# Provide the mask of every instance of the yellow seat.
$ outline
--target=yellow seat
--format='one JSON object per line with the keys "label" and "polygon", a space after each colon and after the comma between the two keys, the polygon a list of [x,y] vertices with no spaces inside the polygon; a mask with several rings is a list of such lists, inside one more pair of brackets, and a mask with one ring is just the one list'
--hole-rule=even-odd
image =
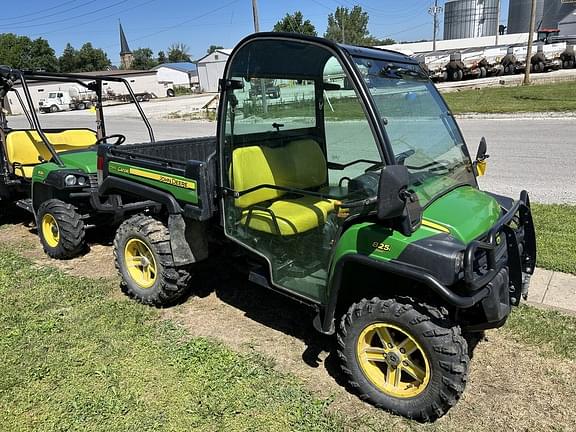
{"label": "yellow seat", "polygon": [[[234,190],[243,191],[262,185],[271,185],[303,190],[321,187],[326,183],[327,175],[326,159],[318,143],[311,139],[294,140],[285,146],[276,148],[257,146],[241,147],[233,151],[231,175]],[[328,214],[335,209],[336,202],[309,196],[298,198],[281,199],[287,192],[270,188],[261,188],[235,199],[235,205],[242,209],[241,223],[259,231],[286,236],[302,233],[318,227],[325,223]]]}
{"label": "yellow seat", "polygon": [[298,234],[308,231],[324,224],[329,213],[335,210],[335,201],[331,200],[318,200],[316,197],[308,197],[286,200],[277,200],[267,207],[267,211],[256,209],[247,209],[242,212],[242,216],[241,223],[259,231],[286,236]]}
{"label": "yellow seat", "polygon": [[[36,131],[24,130],[25,131],[16,130],[8,133],[6,137],[6,156],[11,167],[14,163],[28,166],[20,166],[16,165],[14,168],[14,174],[26,178],[31,178],[33,172],[34,166],[40,163],[40,155],[44,160],[49,160],[53,157],[50,152]],[[70,150],[76,150],[86,148],[95,144],[97,140],[96,133],[88,129],[78,129],[76,130],[66,130],[58,132],[46,132],[45,135],[58,153]]]}

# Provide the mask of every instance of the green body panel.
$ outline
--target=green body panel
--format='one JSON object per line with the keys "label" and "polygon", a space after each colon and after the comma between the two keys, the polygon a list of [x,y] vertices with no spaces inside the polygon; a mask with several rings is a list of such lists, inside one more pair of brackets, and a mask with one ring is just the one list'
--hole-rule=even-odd
{"label": "green body panel", "polygon": [[[449,230],[455,241],[461,242],[463,247],[489,230],[500,217],[500,208],[497,202],[489,195],[471,186],[463,186],[452,191],[433,202],[424,212],[425,219]],[[349,254],[359,254],[371,257],[376,260],[389,261],[399,257],[409,244],[417,241],[436,236],[444,231],[423,225],[410,236],[405,236],[399,232],[375,223],[364,222],[354,225],[344,232],[337,244],[331,265],[328,280],[332,281],[335,264],[342,258]],[[327,302],[330,296],[331,283],[329,283],[322,302]]]}
{"label": "green body panel", "polygon": [[32,182],[35,183],[42,183],[50,172],[57,170],[77,169],[82,171],[87,174],[94,174],[97,170],[97,152],[94,150],[88,150],[84,151],[65,152],[59,154],[60,158],[64,164],[64,167],[61,167],[55,163],[51,162],[42,163],[36,166],[33,171]]}
{"label": "green body panel", "polygon": [[[359,254],[371,257],[376,260],[386,261],[398,258],[410,242],[424,239],[438,235],[438,231],[434,229],[423,226],[409,237],[405,236],[399,232],[375,223],[369,222],[357,224],[347,229],[339,240],[334,254],[330,269],[328,281],[332,280],[335,265],[340,259],[349,254]],[[322,302],[327,302],[330,296],[330,282],[325,293],[325,297]]]}
{"label": "green body panel", "polygon": [[466,245],[488,231],[497,221],[501,215],[501,210],[499,205],[495,199],[486,193],[471,186],[462,186],[441,197],[428,206],[424,212],[424,219],[438,224],[448,228],[453,236]]}
{"label": "green body panel", "polygon": [[176,199],[187,203],[198,204],[197,184],[195,180],[175,175],[143,168],[121,163],[114,162],[110,162],[108,166],[110,174],[127,178],[133,181],[152,186],[155,188],[163,190],[173,195]]}

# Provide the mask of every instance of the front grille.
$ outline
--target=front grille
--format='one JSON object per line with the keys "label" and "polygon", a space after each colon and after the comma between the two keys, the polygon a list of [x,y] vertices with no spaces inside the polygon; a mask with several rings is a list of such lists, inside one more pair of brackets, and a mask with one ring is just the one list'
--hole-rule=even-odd
{"label": "front grille", "polygon": [[[475,253],[473,267],[474,265],[474,272],[477,276],[481,276],[485,274],[488,270],[488,252],[484,249],[478,248]],[[507,258],[507,251],[506,238],[503,233],[499,233],[496,238],[497,242],[496,255],[496,263],[499,263]],[[479,239],[479,241],[484,242],[488,242],[488,236],[483,238]]]}
{"label": "front grille", "polygon": [[89,174],[89,181],[90,189],[93,190],[97,190],[99,186],[98,182],[98,178],[96,173],[92,173],[94,174]]}

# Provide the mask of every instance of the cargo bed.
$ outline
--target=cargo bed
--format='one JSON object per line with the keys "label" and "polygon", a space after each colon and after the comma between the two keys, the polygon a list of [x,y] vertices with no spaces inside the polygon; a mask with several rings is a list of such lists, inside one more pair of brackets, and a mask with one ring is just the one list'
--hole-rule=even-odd
{"label": "cargo bed", "polygon": [[[181,206],[188,216],[201,220],[209,218],[216,209],[213,202],[215,194],[214,186],[216,178],[216,137],[197,138],[173,140],[150,143],[133,144],[117,146],[106,145],[99,149],[104,179],[101,189],[103,194],[117,193],[130,195],[132,190],[124,190],[121,186],[128,183],[119,179],[135,183],[133,194],[143,198],[154,199],[159,194],[169,194],[168,200],[174,200],[179,204],[171,204]],[[156,196],[146,196],[147,192]]]}

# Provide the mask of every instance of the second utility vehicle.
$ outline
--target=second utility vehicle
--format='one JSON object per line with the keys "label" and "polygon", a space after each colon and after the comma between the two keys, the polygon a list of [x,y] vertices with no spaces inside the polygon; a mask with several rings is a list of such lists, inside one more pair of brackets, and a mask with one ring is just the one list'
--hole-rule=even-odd
{"label": "second utility vehicle", "polygon": [[[526,293],[536,258],[534,229],[526,191],[516,200],[479,190],[476,175],[485,170],[486,148],[484,140],[474,163],[451,111],[419,65],[409,57],[390,51],[341,45],[319,38],[277,33],[259,33],[242,40],[229,57],[221,85],[217,136],[153,145],[100,146],[98,167],[103,170],[100,194],[128,199],[156,201],[156,207],[126,220],[117,231],[113,249],[125,293],[144,303],[159,306],[171,305],[187,291],[196,262],[213,259],[213,247],[229,253],[230,259],[240,261],[250,281],[311,306],[316,312],[314,327],[323,334],[337,334],[337,351],[351,388],[363,399],[392,412],[423,421],[437,419],[456,403],[464,390],[469,364],[467,334],[501,326]],[[253,100],[249,84],[256,79],[273,80],[283,89],[282,99]]]}
{"label": "second utility vehicle", "polygon": [[[148,129],[151,141],[155,141],[152,130],[128,83],[124,79],[112,76],[77,74],[58,74],[43,72],[21,71],[0,65],[0,208],[12,202],[34,214],[37,223],[39,236],[46,253],[53,258],[64,259],[76,256],[85,249],[85,229],[99,223],[120,221],[125,213],[145,207],[150,203],[126,204],[116,200],[101,200],[98,194],[98,184],[96,176],[97,146],[102,143],[120,144],[126,140],[124,135],[106,135],[102,101],[102,84],[104,80],[124,83],[128,91],[136,102],[137,107]],[[28,84],[37,82],[58,83],[64,85],[75,84],[76,88],[82,88],[93,94],[96,111],[95,129],[81,128],[42,128],[34,105]],[[14,129],[9,126],[4,105],[7,95],[19,103],[28,122],[28,128]]]}

